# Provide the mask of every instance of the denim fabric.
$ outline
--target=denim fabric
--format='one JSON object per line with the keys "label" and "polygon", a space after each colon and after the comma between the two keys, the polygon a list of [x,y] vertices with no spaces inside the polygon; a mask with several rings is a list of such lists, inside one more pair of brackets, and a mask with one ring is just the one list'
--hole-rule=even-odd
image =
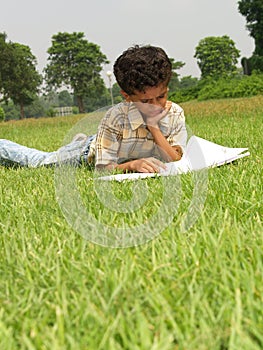
{"label": "denim fabric", "polygon": [[95,135],[92,135],[83,140],[77,141],[73,141],[70,143],[53,152],[44,152],[33,148],[29,148],[8,140],[0,139],[0,165],[17,165],[25,167],[34,167],[58,165],[62,163],[71,163],[77,165],[86,160],[89,150],[91,141],[95,138]]}

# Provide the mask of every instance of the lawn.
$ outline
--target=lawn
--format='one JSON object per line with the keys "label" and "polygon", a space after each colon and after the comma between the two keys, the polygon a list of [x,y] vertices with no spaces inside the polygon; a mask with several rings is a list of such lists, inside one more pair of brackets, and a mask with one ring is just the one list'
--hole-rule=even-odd
{"label": "lawn", "polygon": [[[209,170],[204,188],[199,186],[199,197],[205,202],[199,208],[197,199],[194,215],[196,220],[184,231],[181,224],[187,212],[191,222],[191,214],[189,210],[195,189],[203,180],[202,174],[188,174],[168,179],[168,184],[160,178],[141,179],[136,183],[98,183],[92,171],[82,167],[74,171],[74,188],[70,187],[71,169],[62,174],[51,168],[29,169],[0,167],[0,188],[1,192],[0,225],[0,349],[7,350],[59,349],[90,350],[117,350],[121,349],[142,350],[241,350],[259,350],[263,348],[263,238],[262,215],[263,95],[252,98],[183,103],[189,129],[196,135],[228,147],[248,147],[251,155],[229,165]],[[81,120],[80,116],[32,119],[0,123],[0,138],[7,138],[31,147],[52,151],[61,146],[66,135]],[[155,232],[148,242],[126,248],[111,248],[103,245],[105,235],[109,234],[112,243],[115,230],[131,228],[137,236],[149,233],[135,230],[138,224]],[[87,133],[94,133],[102,113],[94,113],[88,116]],[[162,205],[167,196],[174,202],[174,208]],[[81,206],[74,200],[76,191],[81,201]],[[67,214],[68,210],[73,213],[69,220]],[[155,220],[153,226],[146,224]],[[61,187],[64,196],[61,200]],[[169,191],[164,192],[167,184]]]}

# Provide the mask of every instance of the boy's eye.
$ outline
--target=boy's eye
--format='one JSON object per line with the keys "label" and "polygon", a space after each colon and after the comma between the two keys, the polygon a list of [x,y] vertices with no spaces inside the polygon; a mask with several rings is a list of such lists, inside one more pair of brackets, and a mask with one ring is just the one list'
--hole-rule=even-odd
{"label": "boy's eye", "polygon": [[[147,99],[143,99],[139,101],[141,101],[141,103],[149,103],[152,101]],[[165,98],[165,94],[158,96],[157,99],[161,99]]]}

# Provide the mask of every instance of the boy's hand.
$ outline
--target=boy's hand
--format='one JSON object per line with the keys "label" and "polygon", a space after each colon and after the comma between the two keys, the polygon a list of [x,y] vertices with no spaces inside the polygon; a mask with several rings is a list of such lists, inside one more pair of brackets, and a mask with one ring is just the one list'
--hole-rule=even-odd
{"label": "boy's hand", "polygon": [[145,122],[148,127],[152,127],[157,128],[159,127],[158,124],[161,119],[163,119],[168,112],[171,107],[172,103],[168,100],[167,102],[164,109],[163,107],[157,105],[149,104],[145,104],[140,102],[136,102],[136,105],[138,109],[142,112]]}
{"label": "boy's hand", "polygon": [[151,158],[144,158],[135,160],[130,162],[130,170],[139,172],[144,173],[159,173],[161,168],[164,169],[166,169],[166,167],[164,163],[157,159],[153,157],[149,157]]}
{"label": "boy's hand", "polygon": [[180,160],[183,154],[183,151],[181,146],[177,145],[176,146],[172,146],[172,148],[176,151],[180,158],[179,158]]}
{"label": "boy's hand", "polygon": [[153,115],[145,116],[145,120],[147,127],[159,128],[159,121],[164,118],[167,113],[167,111],[165,108],[164,110],[160,110],[158,114],[157,112]]}

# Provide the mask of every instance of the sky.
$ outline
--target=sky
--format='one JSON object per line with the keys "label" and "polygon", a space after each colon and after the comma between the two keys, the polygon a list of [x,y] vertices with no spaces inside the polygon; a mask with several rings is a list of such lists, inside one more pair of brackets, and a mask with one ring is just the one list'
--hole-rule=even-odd
{"label": "sky", "polygon": [[102,75],[107,84],[106,72],[112,69],[115,59],[127,48],[136,44],[148,44],[160,46],[167,52],[168,56],[185,63],[184,67],[178,71],[181,77],[190,75],[194,77],[200,77],[200,72],[194,54],[196,47],[201,39],[210,36],[220,36],[227,35],[234,41],[242,56],[250,57],[254,49],[254,42],[246,28],[246,20],[238,11],[237,0],[122,0],[47,0],[43,1],[33,0],[3,0],[0,9],[0,32],[6,32],[8,40],[29,46],[36,57],[38,63],[37,67],[40,73],[47,64],[47,50],[51,45],[52,36],[60,32],[84,32],[86,39],[98,45],[111,63],[103,67]]}

